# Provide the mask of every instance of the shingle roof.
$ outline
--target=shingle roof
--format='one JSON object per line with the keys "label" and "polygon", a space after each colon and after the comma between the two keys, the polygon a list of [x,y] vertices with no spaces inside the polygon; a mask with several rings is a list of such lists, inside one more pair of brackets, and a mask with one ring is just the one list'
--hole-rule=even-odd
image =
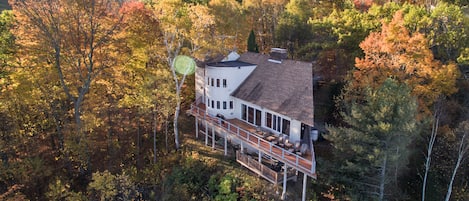
{"label": "shingle roof", "polygon": [[208,66],[219,67],[237,67],[252,66],[256,64],[253,64],[237,60],[238,61],[224,61],[209,63],[205,64]]}
{"label": "shingle roof", "polygon": [[269,55],[247,52],[240,56],[239,61],[250,63],[257,64],[256,68],[251,74],[231,95],[235,97],[260,106],[300,121],[314,127],[313,87],[312,63],[290,60],[283,60],[280,64],[268,61]]}

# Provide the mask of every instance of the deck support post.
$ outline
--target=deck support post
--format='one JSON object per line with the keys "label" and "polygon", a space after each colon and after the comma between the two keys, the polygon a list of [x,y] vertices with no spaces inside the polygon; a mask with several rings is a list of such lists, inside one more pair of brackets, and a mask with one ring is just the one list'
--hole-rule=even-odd
{"label": "deck support post", "polygon": [[262,153],[259,149],[258,154],[258,163],[261,164],[262,154]]}
{"label": "deck support post", "polygon": [[196,139],[198,139],[199,135],[199,132],[198,123],[199,125],[198,121],[198,117],[195,118],[196,122],[195,120],[196,135]]}
{"label": "deck support post", "polygon": [[224,155],[227,156],[227,138],[228,134],[226,133],[225,132],[224,141]]}
{"label": "deck support post", "polygon": [[240,143],[241,151],[241,153],[244,154],[244,146],[242,140]]}
{"label": "deck support post", "polygon": [[307,176],[306,174],[302,174],[304,175],[303,179],[303,183],[302,196],[302,201],[305,201],[306,199],[306,192],[307,180]]}
{"label": "deck support post", "polygon": [[281,198],[281,200],[285,200],[286,196],[286,192],[287,180],[287,164],[284,164],[284,168],[283,183],[283,188]]}
{"label": "deck support post", "polygon": [[212,130],[212,149],[215,149],[215,128],[213,125]]}
{"label": "deck support post", "polygon": [[208,144],[208,137],[209,131],[208,127],[207,120],[205,120],[205,146],[209,145]]}

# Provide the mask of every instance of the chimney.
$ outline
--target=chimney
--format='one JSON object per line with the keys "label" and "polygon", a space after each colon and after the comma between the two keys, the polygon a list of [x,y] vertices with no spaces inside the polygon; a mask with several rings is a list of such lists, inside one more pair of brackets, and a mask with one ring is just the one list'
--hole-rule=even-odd
{"label": "chimney", "polygon": [[274,63],[283,63],[281,62],[285,59],[287,59],[287,51],[286,49],[278,48],[271,48],[270,54],[270,58],[267,60]]}

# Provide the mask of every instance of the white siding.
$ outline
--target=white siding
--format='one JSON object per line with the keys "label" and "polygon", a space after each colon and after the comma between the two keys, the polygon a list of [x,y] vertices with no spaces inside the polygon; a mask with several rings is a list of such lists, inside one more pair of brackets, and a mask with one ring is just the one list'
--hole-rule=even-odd
{"label": "white siding", "polygon": [[[234,101],[234,98],[229,95],[238,88],[240,84],[244,81],[255,68],[257,66],[231,67],[214,67],[206,66],[205,71],[205,75],[204,82],[209,81],[206,79],[210,78],[210,83],[205,83],[205,88],[206,100],[210,99],[214,101],[216,107],[213,107],[210,102],[210,107],[207,107],[207,112],[211,115],[222,114],[225,118],[230,119],[235,117],[236,108],[235,104],[233,109],[229,109],[229,105],[230,101]],[[227,109],[223,109],[223,102],[226,102],[227,106]],[[223,85],[223,80],[225,79],[227,83],[226,88]],[[211,81],[212,77],[214,80],[214,86],[211,85]],[[220,109],[217,108],[217,102],[221,103],[220,104]],[[220,84],[217,88],[217,78]],[[205,105],[208,106],[208,103]]]}
{"label": "white siding", "polygon": [[205,99],[204,92],[205,82],[204,75],[205,71],[204,68],[200,68],[198,67],[196,68],[195,77],[195,87],[196,97],[196,101],[200,101],[203,103],[205,103]]}
{"label": "white siding", "polygon": [[296,120],[292,120],[290,123],[290,137],[289,137],[291,142],[293,142],[301,140],[301,122]]}

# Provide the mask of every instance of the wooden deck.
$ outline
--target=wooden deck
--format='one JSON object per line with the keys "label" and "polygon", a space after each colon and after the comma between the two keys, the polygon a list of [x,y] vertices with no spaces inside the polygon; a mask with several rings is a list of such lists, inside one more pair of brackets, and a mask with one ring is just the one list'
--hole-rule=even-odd
{"label": "wooden deck", "polygon": [[233,137],[234,137],[253,148],[258,150],[287,165],[313,178],[316,178],[316,164],[314,154],[314,148],[310,148],[313,149],[310,155],[305,155],[301,156],[285,149],[273,143],[263,139],[263,136],[256,134],[256,127],[250,125],[240,120],[234,119],[226,120],[208,115],[205,110],[205,105],[201,104],[198,105],[192,104],[190,110],[186,111],[199,120],[203,121],[208,124],[217,128]]}
{"label": "wooden deck", "polygon": [[[283,179],[284,171],[280,171],[278,172],[273,170],[267,166],[261,163],[257,160],[245,154],[243,154],[238,151],[236,153],[236,158],[237,162],[238,162],[252,171],[274,184],[278,184],[283,182]],[[290,180],[295,180],[296,176],[295,171],[287,171],[287,181]]]}

